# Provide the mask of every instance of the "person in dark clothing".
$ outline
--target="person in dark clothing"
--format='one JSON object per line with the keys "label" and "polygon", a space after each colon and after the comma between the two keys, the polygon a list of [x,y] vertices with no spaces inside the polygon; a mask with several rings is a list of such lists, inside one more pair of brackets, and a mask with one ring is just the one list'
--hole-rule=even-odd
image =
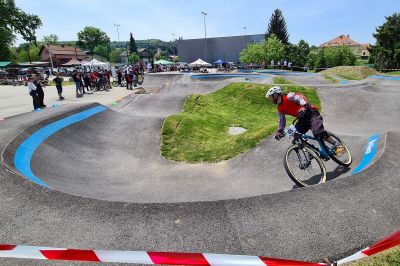
{"label": "person in dark clothing", "polygon": [[92,90],[91,85],[91,83],[89,73],[86,73],[83,78],[84,83],[84,87],[86,87],[87,91],[88,94],[90,89],[91,90]]}
{"label": "person in dark clothing", "polygon": [[59,100],[64,100],[64,97],[62,95],[62,85],[63,79],[61,78],[59,73],[57,73],[56,78],[53,79],[53,81],[56,85],[57,91],[59,96]]}
{"label": "person in dark clothing", "polygon": [[47,106],[44,103],[44,92],[41,83],[40,76],[38,73],[35,77],[35,78],[34,82],[33,82],[36,87],[36,91],[39,99],[39,103],[40,107],[44,108]]}
{"label": "person in dark clothing", "polygon": [[83,78],[82,74],[79,74],[79,79],[81,91],[81,93],[86,94],[85,88],[83,80]]}
{"label": "person in dark clothing", "polygon": [[82,97],[81,90],[81,86],[80,77],[79,73],[75,70],[72,75],[72,78],[75,83],[76,87],[76,97],[79,98],[77,97]]}
{"label": "person in dark clothing", "polygon": [[132,84],[133,84],[135,77],[134,73],[132,72],[134,71],[130,71],[129,75],[128,73],[127,82],[127,89],[129,90],[133,90]]}
{"label": "person in dark clothing", "polygon": [[32,81],[32,78],[30,78],[28,79],[27,88],[29,92],[29,95],[32,97],[34,110],[39,109],[40,109],[39,97],[38,97],[36,89],[38,89],[37,88]]}
{"label": "person in dark clothing", "polygon": [[117,74],[118,84],[120,86],[121,86],[122,78],[122,74],[120,69]]}

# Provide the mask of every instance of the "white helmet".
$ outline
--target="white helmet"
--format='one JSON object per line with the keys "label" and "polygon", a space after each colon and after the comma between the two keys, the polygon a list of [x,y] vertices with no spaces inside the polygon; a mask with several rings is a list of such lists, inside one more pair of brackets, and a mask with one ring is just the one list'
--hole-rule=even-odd
{"label": "white helmet", "polygon": [[273,95],[274,94],[282,94],[282,91],[280,87],[279,86],[275,86],[271,88],[270,88],[266,94],[266,96],[264,97],[268,98],[268,97]]}

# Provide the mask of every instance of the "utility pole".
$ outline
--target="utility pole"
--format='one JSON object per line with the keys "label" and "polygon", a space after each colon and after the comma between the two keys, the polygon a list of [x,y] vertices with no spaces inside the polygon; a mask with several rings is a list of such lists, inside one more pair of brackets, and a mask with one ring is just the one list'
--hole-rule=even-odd
{"label": "utility pole", "polygon": [[207,45],[206,38],[207,40],[206,27],[206,17],[208,14],[206,12],[202,11],[201,13],[203,14],[204,18],[204,26],[205,36],[204,40],[205,44],[205,50],[204,55],[205,53],[204,61],[207,61]]}
{"label": "utility pole", "polygon": [[[175,56],[175,46],[174,48],[175,43],[174,45],[175,40],[175,36],[176,34],[175,33],[171,33],[171,34],[173,38],[172,38],[173,52],[173,56]],[[175,61],[175,60],[176,59],[172,60]]]}
{"label": "utility pole", "polygon": [[121,25],[119,24],[114,24],[115,28],[116,26],[118,37],[118,43],[120,41],[119,36],[119,32],[118,27]]}
{"label": "utility pole", "polygon": [[50,46],[49,42],[48,44],[47,42],[47,50],[48,50],[51,63],[52,71],[54,68],[52,57]]}

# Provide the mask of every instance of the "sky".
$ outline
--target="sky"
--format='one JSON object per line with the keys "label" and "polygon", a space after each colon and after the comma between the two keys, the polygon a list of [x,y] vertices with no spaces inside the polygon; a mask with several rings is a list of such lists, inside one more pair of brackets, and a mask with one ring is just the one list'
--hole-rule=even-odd
{"label": "sky", "polygon": [[[358,42],[375,44],[375,40],[372,35],[377,27],[385,23],[385,17],[400,11],[400,0],[168,0],[66,0],[62,1],[48,0],[16,0],[16,5],[27,13],[36,14],[41,18],[43,25],[37,32],[38,41],[45,35],[56,34],[61,41],[71,41],[77,39],[77,32],[81,31],[86,26],[93,26],[102,29],[114,41],[118,40],[117,28],[114,24],[119,24],[119,40],[128,42],[130,31],[137,40],[154,38],[168,41],[181,37],[188,39],[204,38],[204,25],[202,11],[207,12],[206,21],[207,37],[215,37],[243,35],[247,27],[246,34],[260,34],[265,33],[273,10],[277,8],[281,9],[286,22],[290,43],[297,43],[301,38],[313,45],[319,45],[342,34],[350,35],[350,38]],[[24,42],[19,36],[15,44]]]}

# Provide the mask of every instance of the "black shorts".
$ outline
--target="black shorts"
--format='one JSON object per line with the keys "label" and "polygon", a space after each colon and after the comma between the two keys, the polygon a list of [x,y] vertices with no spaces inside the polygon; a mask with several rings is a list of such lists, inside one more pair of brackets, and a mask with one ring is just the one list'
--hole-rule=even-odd
{"label": "black shorts", "polygon": [[310,129],[315,137],[318,138],[321,134],[325,132],[324,126],[323,123],[323,119],[319,112],[317,111],[311,110],[313,111],[307,111],[305,115],[302,119],[299,119],[295,126],[298,131],[303,134],[307,133]]}
{"label": "black shorts", "polygon": [[56,86],[57,90],[58,93],[62,93],[62,86]]}

